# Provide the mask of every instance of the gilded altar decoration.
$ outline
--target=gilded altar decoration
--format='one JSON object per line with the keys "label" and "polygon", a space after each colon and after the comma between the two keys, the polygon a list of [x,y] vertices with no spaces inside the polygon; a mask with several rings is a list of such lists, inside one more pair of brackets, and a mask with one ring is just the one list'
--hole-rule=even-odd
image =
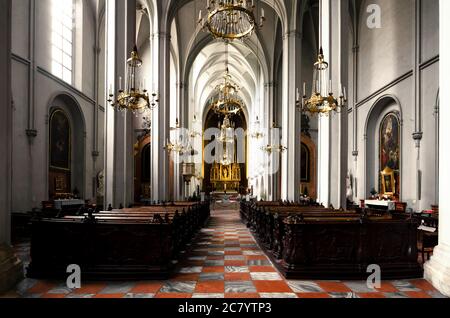
{"label": "gilded altar decoration", "polygon": [[219,163],[214,163],[211,169],[210,178],[211,183],[216,191],[239,191],[239,187],[241,182],[241,169],[239,164],[233,163],[228,165],[224,165]]}

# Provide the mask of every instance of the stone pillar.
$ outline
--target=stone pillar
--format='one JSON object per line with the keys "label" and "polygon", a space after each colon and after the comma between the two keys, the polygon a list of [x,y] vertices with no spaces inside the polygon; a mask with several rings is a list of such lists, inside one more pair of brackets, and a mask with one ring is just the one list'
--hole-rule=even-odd
{"label": "stone pillar", "polygon": [[[331,126],[330,117],[319,117],[318,130],[319,130],[318,137],[318,202],[328,207],[330,203],[330,130]],[[320,28],[321,35],[321,42],[326,60],[330,61],[331,51],[331,29],[330,24],[331,4],[330,0],[322,0],[319,13],[322,16]]]}
{"label": "stone pillar", "polygon": [[301,115],[296,106],[296,90],[302,88],[301,79],[301,41],[302,35],[296,30],[291,30],[284,35],[283,42],[283,94],[282,103],[283,107],[282,124],[282,145],[288,148],[286,152],[282,154],[281,169],[282,176],[281,193],[281,199],[299,201],[300,193],[300,188],[301,132]]}
{"label": "stone pillar", "polygon": [[[275,82],[269,82],[264,84],[265,90],[265,94],[263,111],[264,113],[260,115],[261,126],[260,127],[264,134],[263,140],[267,140],[268,136],[270,132],[269,128],[270,128],[273,121],[274,116],[273,112],[274,108],[274,96]],[[267,201],[275,201],[275,186],[276,188],[275,179],[275,173],[274,175],[268,166],[266,169],[266,182],[265,182],[267,189]],[[267,162],[266,165],[268,165],[269,161],[265,152],[264,155]],[[264,144],[261,146],[265,146]]]}
{"label": "stone pillar", "polygon": [[[433,257],[424,265],[425,277],[442,293],[450,297],[450,199],[447,192],[450,187],[450,167],[448,163],[450,160],[450,153],[445,136],[450,135],[450,125],[441,124],[439,134],[442,137],[439,141],[439,160],[440,164],[439,171],[440,176],[439,181],[439,244],[434,250]],[[439,121],[443,123],[450,121],[450,108],[446,107],[450,102],[450,91],[445,88],[450,86],[450,39],[447,32],[450,31],[450,22],[446,15],[450,10],[450,2],[446,0],[440,0],[440,25],[439,29],[440,35],[440,87],[445,89],[440,90],[440,105],[445,105],[440,108]]]}
{"label": "stone pillar", "polygon": [[152,71],[153,75],[153,81],[155,88],[159,93],[159,104],[156,109],[152,111],[152,145],[151,149],[152,163],[152,200],[168,200],[170,195],[169,190],[169,157],[164,148],[169,137],[170,139],[170,45],[170,34],[165,31],[153,34],[153,43],[152,47],[153,65]]}
{"label": "stone pillar", "polygon": [[[132,112],[119,113],[115,115],[115,153],[114,168],[114,207],[119,207],[120,204],[126,207],[130,204],[134,203],[134,161],[133,154],[134,134]],[[116,13],[117,20],[116,35],[116,77],[122,77],[122,85],[125,85],[126,71],[126,62],[135,44],[136,32],[136,4],[135,0],[127,1],[116,1],[117,8]]]}
{"label": "stone pillar", "polygon": [[1,100],[0,105],[2,116],[0,116],[0,144],[3,145],[3,153],[0,157],[0,196],[0,293],[7,291],[13,287],[23,276],[23,268],[21,263],[14,254],[10,245],[11,233],[11,168],[12,142],[12,124],[11,81],[11,0],[0,0],[0,44],[2,48],[0,51],[0,96]]}
{"label": "stone pillar", "polygon": [[[348,89],[348,59],[349,55],[348,28],[349,23],[348,18],[348,1],[341,0],[331,1],[331,22],[330,55],[325,57],[330,63],[330,78],[333,84],[333,92],[338,101],[341,95],[340,84]],[[330,147],[331,153],[330,186],[330,200],[335,208],[346,208],[346,185],[347,187],[346,179],[348,172],[348,107],[343,107],[340,113],[331,115],[331,133],[330,138],[331,142]]]}
{"label": "stone pillar", "polygon": [[[115,113],[109,104],[106,114],[106,134],[105,169],[106,187],[105,208],[111,203],[115,209],[122,205],[125,207],[134,202],[134,165],[133,150],[134,138],[132,113],[128,112],[124,113],[119,112]],[[136,25],[136,1],[125,1],[107,1],[107,46],[108,50],[107,65],[107,84],[108,90],[112,85],[115,99],[120,86],[125,89],[126,77],[126,62],[129,57],[135,43]],[[119,81],[119,77],[123,78],[120,85]]]}

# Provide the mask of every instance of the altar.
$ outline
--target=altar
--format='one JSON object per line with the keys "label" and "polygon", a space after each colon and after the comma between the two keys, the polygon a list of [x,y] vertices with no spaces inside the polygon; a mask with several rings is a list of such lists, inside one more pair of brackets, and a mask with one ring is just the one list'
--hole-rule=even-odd
{"label": "altar", "polygon": [[365,200],[364,203],[366,207],[377,209],[381,209],[391,211],[395,211],[396,209],[396,202],[392,201],[372,200]]}
{"label": "altar", "polygon": [[240,185],[241,181],[241,170],[239,164],[235,163],[229,165],[225,165],[214,163],[211,169],[210,178],[211,183],[214,192],[239,192]]}

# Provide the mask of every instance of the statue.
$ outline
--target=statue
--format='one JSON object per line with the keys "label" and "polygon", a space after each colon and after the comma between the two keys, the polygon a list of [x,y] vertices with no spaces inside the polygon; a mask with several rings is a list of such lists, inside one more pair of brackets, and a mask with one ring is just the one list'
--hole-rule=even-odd
{"label": "statue", "polygon": [[96,193],[97,197],[101,197],[102,199],[104,196],[104,172],[102,169],[97,175],[97,186]]}
{"label": "statue", "polygon": [[352,178],[350,174],[351,173],[348,173],[346,179],[346,197],[349,202],[352,202],[353,200],[353,193],[352,182]]}

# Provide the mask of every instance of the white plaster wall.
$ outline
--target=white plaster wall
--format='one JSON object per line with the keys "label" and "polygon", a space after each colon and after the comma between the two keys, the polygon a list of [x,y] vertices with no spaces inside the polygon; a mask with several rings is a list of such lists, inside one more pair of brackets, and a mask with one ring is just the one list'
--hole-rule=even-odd
{"label": "white plaster wall", "polygon": [[[368,183],[373,183],[366,174],[367,164],[374,165],[379,153],[369,153],[366,147],[365,130],[370,110],[382,96],[392,96],[398,99],[402,113],[401,194],[401,200],[408,203],[410,207],[418,210],[429,209],[431,204],[435,203],[437,197],[436,180],[436,140],[434,107],[439,86],[438,71],[438,59],[434,59],[429,63],[425,63],[439,54],[438,35],[438,1],[422,1],[420,41],[422,46],[421,61],[418,65],[420,73],[421,117],[416,117],[415,108],[415,83],[414,76],[415,24],[414,0],[374,0],[363,3],[360,30],[360,48],[358,70],[358,89],[357,142],[359,154],[356,165],[353,164],[354,160],[349,161],[349,170],[356,170],[358,189],[355,200],[367,198],[370,190]],[[365,6],[370,3],[378,4],[382,9],[382,28],[371,30],[366,27],[367,16]],[[419,152],[412,136],[416,129],[416,121],[422,125],[423,138]],[[421,196],[419,196],[417,174],[419,168],[422,172]],[[349,143],[352,139],[353,123],[349,117]],[[352,158],[350,145],[348,157]],[[378,137],[367,135],[368,139]]]}
{"label": "white plaster wall", "polygon": [[[366,0],[363,5],[361,23],[359,27],[360,33],[360,54],[358,76],[360,85],[358,93],[359,99],[365,98],[375,91],[397,78],[411,69],[413,65],[413,29],[411,21],[414,15],[414,0]],[[379,29],[369,29],[366,23],[368,16],[365,9],[368,4],[377,4],[381,7],[382,27]]]}
{"label": "white plaster wall", "polygon": [[[13,115],[13,150],[12,212],[26,212],[41,205],[41,201],[48,200],[48,112],[50,106],[59,106],[50,104],[52,100],[57,94],[66,93],[73,97],[80,106],[85,124],[85,129],[80,134],[84,140],[84,161],[85,172],[83,176],[79,176],[84,182],[84,199],[91,199],[94,192],[94,184],[93,179],[98,171],[103,170],[103,146],[104,126],[103,111],[99,112],[99,142],[100,156],[97,160],[97,171],[94,171],[94,164],[92,154],[94,147],[94,75],[95,15],[88,6],[86,0],[81,0],[83,5],[82,24],[82,43],[75,43],[76,47],[81,48],[81,57],[77,55],[74,63],[82,63],[81,68],[82,74],[74,74],[82,81],[75,81],[75,87],[71,87],[51,75],[51,35],[50,0],[36,0],[35,58],[36,64],[35,86],[36,92],[35,102],[33,106],[35,110],[35,127],[37,134],[36,138],[28,138],[25,131],[30,128],[28,115],[29,103],[30,72],[29,31],[30,9],[29,0],[14,0],[13,4],[12,49],[14,56],[12,60],[12,87],[14,104]],[[104,97],[100,95],[100,105],[104,105]],[[100,82],[102,79],[103,71],[100,75]]]}

